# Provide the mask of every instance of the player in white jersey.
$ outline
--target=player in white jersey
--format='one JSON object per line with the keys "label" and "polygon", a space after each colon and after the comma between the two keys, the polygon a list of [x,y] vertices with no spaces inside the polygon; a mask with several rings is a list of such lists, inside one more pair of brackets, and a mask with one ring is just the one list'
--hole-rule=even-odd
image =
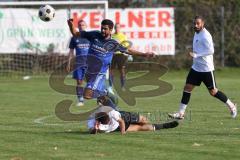
{"label": "player in white jersey", "polygon": [[230,101],[224,93],[217,89],[215,80],[214,71],[214,65],[213,61],[214,47],[212,37],[210,33],[208,32],[204,26],[204,19],[200,16],[196,16],[194,20],[194,26],[195,34],[193,40],[193,52],[189,52],[189,54],[193,59],[193,64],[191,69],[187,77],[181,101],[179,108],[179,112],[172,114],[168,114],[172,118],[182,119],[184,118],[184,114],[187,107],[187,105],[190,99],[191,93],[195,86],[200,86],[201,82],[203,82],[207,88],[210,94],[226,104],[229,109],[231,113],[232,118],[236,118],[237,114],[237,108],[235,104]]}
{"label": "player in white jersey", "polygon": [[153,131],[157,130],[173,128],[177,127],[179,123],[178,122],[177,120],[163,123],[159,124],[150,124],[147,119],[147,118],[137,113],[123,111],[119,111],[113,110],[113,108],[112,107],[100,105],[96,111],[90,115],[89,120],[88,118],[87,126],[91,134],[102,133],[108,133],[118,131],[122,133],[120,134],[125,134],[126,132],[147,131]]}

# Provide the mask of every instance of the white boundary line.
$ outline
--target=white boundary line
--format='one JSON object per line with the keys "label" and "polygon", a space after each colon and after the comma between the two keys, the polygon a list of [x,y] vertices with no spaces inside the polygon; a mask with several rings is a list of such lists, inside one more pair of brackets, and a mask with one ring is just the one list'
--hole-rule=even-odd
{"label": "white boundary line", "polygon": [[[55,117],[55,115],[49,115],[47,116],[40,117],[38,118],[33,120],[34,123],[36,124],[48,126],[56,126],[71,125],[76,124],[76,122],[73,122],[69,123],[71,122],[67,123],[47,123],[43,121],[49,118]],[[80,122],[77,122],[77,124],[80,124]]]}
{"label": "white boundary line", "polygon": [[55,123],[53,124],[45,123],[43,122],[44,120],[55,116],[51,115],[47,115],[49,116],[45,116],[35,119],[33,122],[37,124],[44,125],[54,125],[52,126],[62,125],[60,124]]}

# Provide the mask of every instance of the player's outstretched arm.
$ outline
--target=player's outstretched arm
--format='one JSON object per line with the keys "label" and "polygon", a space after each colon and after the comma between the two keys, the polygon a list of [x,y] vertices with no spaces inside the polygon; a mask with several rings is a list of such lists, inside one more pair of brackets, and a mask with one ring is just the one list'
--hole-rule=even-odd
{"label": "player's outstretched arm", "polygon": [[210,55],[213,55],[213,52],[205,53],[198,54],[193,52],[190,52],[188,53],[190,57],[195,58],[202,57]]}
{"label": "player's outstretched arm", "polygon": [[125,134],[126,133],[125,128],[125,123],[123,119],[121,118],[118,120],[121,133],[121,134]]}
{"label": "player's outstretched arm", "polygon": [[154,57],[155,55],[156,54],[152,52],[148,52],[144,53],[133,49],[128,49],[126,53],[132,55],[140,56],[147,57]]}
{"label": "player's outstretched arm", "polygon": [[80,32],[77,31],[73,24],[73,19],[69,19],[67,20],[70,31],[71,32],[73,36],[80,36]]}

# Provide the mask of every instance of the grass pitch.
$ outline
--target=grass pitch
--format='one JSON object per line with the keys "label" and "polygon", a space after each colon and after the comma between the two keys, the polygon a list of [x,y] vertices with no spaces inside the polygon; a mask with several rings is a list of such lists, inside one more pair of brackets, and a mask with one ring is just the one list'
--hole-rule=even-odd
{"label": "grass pitch", "polygon": [[[195,89],[192,95],[188,110],[188,118],[182,122],[178,128],[153,132],[148,132],[128,133],[123,136],[118,133],[108,134],[89,135],[86,131],[86,122],[66,122],[62,121],[55,116],[55,105],[63,99],[71,99],[75,102],[75,96],[60,94],[50,88],[48,82],[48,77],[34,77],[28,80],[22,80],[22,78],[12,78],[0,77],[0,160],[45,160],[54,159],[58,160],[101,159],[107,160],[113,159],[117,160],[124,159],[138,160],[143,159],[183,159],[187,160],[198,159],[216,159],[220,160],[231,159],[239,159],[240,155],[239,151],[240,141],[240,118],[235,119],[231,119],[229,112],[225,106],[219,101],[209,95],[204,85]],[[159,117],[164,121],[164,113],[177,111],[182,92],[182,90],[188,70],[171,71],[160,78],[174,85],[174,89],[170,92],[164,95],[156,97],[137,99],[137,105],[130,107],[120,100],[119,104],[123,110],[150,113],[149,117],[153,122],[157,121]],[[226,68],[216,72],[217,87],[223,91],[235,102],[240,103],[239,96],[240,98],[240,69],[232,69]],[[78,108],[73,105],[71,108],[72,112],[78,113],[90,110],[91,106],[95,106],[95,101],[88,101],[86,107]],[[66,82],[74,84],[74,81],[69,78]]]}

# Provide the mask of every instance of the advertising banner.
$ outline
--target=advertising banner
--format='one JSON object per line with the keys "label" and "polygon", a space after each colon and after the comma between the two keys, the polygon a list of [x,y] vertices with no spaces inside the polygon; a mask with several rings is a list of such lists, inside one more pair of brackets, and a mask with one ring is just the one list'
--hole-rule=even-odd
{"label": "advertising banner", "polygon": [[44,22],[39,19],[38,14],[38,9],[1,9],[0,12],[0,53],[36,53],[43,54],[47,52],[47,51],[51,51],[63,53],[68,51],[67,45],[71,36],[66,22],[67,18],[67,10],[57,10],[55,18],[49,22]]}
{"label": "advertising banner", "polygon": [[[67,9],[56,10],[55,17],[51,22],[42,22],[38,17],[38,9],[0,9],[0,53],[35,53],[42,54],[52,52],[67,54],[69,41],[71,36],[67,25],[68,13]],[[133,9],[109,9],[108,18],[121,25],[122,32],[126,34],[128,38],[133,44],[134,49],[145,52],[152,51],[160,55],[175,55],[175,45],[174,10],[173,8],[135,8]],[[100,30],[100,25],[103,18],[103,10],[99,9],[72,9],[70,13],[76,26],[79,19],[85,20],[88,26],[87,30]]]}

